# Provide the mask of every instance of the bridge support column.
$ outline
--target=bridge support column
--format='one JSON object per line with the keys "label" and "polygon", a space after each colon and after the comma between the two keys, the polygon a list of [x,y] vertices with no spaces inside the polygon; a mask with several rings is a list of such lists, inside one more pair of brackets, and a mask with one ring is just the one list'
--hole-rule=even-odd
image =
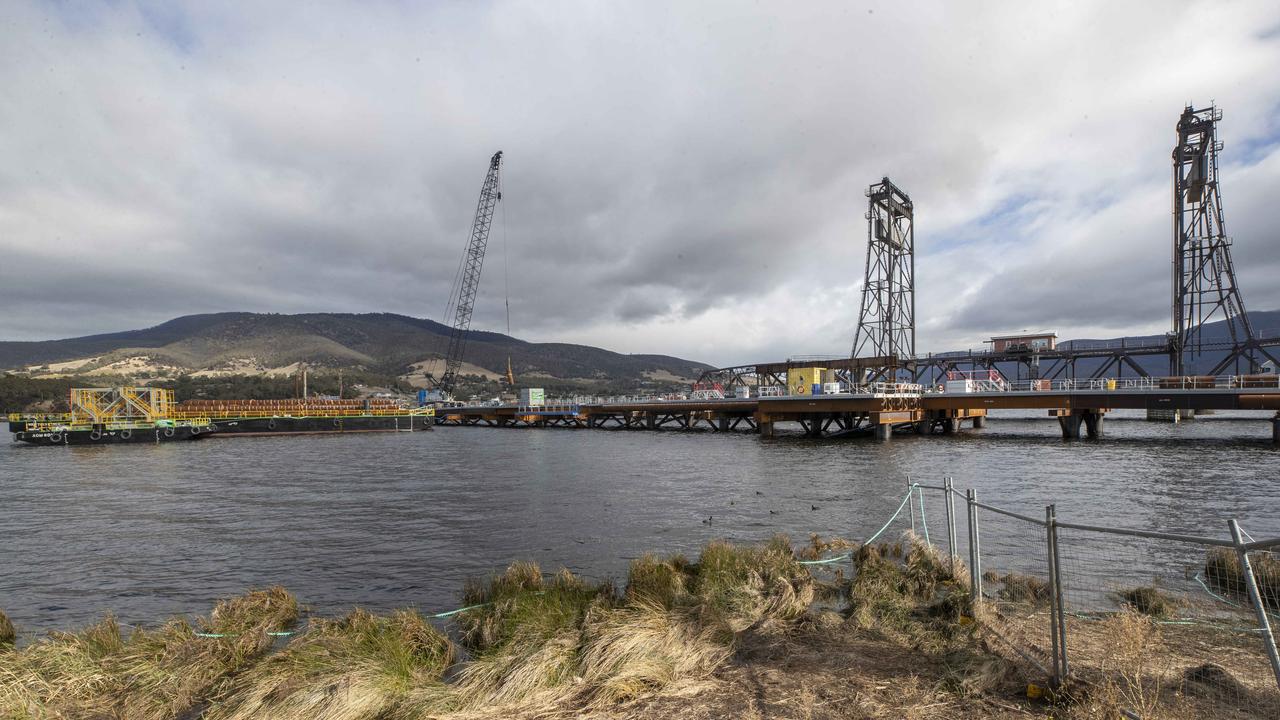
{"label": "bridge support column", "polygon": [[762,419],[757,422],[758,432],[763,437],[774,437],[774,423],[770,420]]}
{"label": "bridge support column", "polygon": [[1069,413],[1060,415],[1059,414],[1058,419],[1064,440],[1075,440],[1080,438],[1081,421],[1082,416],[1077,414]]}
{"label": "bridge support column", "polygon": [[730,422],[728,416],[721,415],[716,419],[717,429],[721,432],[728,432],[730,429]]}
{"label": "bridge support column", "polygon": [[959,429],[959,419],[952,417],[948,417],[943,420],[943,433],[947,435],[955,434]]}
{"label": "bridge support column", "polygon": [[987,426],[987,416],[973,416],[973,427],[976,429],[981,429]]}
{"label": "bridge support column", "polygon": [[1278,412],[1272,419],[1272,434],[1273,444],[1280,445],[1280,412]]}
{"label": "bridge support column", "polygon": [[893,425],[886,423],[875,425],[874,434],[875,440],[879,442],[887,442],[891,440],[893,433]]}
{"label": "bridge support column", "polygon": [[645,414],[645,428],[649,430],[657,430],[657,414],[653,412],[649,412]]}
{"label": "bridge support column", "polygon": [[1086,428],[1086,434],[1089,439],[1100,439],[1103,435],[1103,430],[1105,413],[1100,411],[1088,411],[1082,415]]}
{"label": "bridge support column", "polygon": [[918,435],[924,435],[929,434],[931,424],[930,420],[927,419],[918,421],[913,424],[914,432]]}

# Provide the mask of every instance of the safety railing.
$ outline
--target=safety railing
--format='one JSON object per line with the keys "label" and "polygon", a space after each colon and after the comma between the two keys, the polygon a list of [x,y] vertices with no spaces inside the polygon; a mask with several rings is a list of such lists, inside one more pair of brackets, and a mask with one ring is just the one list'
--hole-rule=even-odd
{"label": "safety railing", "polygon": [[874,382],[853,386],[853,391],[858,394],[885,395],[919,395],[925,390],[923,385],[912,383],[888,382]]}
{"label": "safety railing", "polygon": [[286,417],[298,418],[305,417],[352,417],[422,415],[434,415],[434,408],[408,408],[332,409],[328,410],[299,408],[292,410],[261,408],[244,408],[246,409],[207,410],[203,409],[197,412],[183,411],[173,411],[168,417],[175,419],[188,419],[200,417],[223,419]]}
{"label": "safety railing", "polygon": [[577,415],[580,411],[580,406],[575,404],[560,404],[531,405],[518,405],[515,409],[516,414],[535,415]]}
{"label": "safety railing", "polygon": [[1253,390],[1280,389],[1280,375],[1262,374],[1256,375],[1102,378],[1038,379],[1013,381],[978,379],[966,380],[962,387],[959,383],[941,384],[930,387],[928,392],[948,394],[1010,392],[1110,392],[1176,390]]}

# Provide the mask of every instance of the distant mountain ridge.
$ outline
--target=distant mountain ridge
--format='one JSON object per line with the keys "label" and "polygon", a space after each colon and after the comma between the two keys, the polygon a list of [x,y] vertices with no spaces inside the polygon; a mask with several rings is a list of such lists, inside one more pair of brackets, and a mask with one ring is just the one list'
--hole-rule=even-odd
{"label": "distant mountain ridge", "polygon": [[[284,368],[300,362],[332,368],[356,368],[403,376],[421,368],[423,361],[443,356],[448,349],[449,327],[434,321],[387,313],[346,314],[320,313],[291,315],[232,312],[184,316],[146,329],[48,341],[0,342],[0,368],[15,370],[65,364],[68,372],[104,372],[114,364],[122,367],[131,358],[147,357],[151,366],[168,368],[170,372],[256,372],[271,368]],[[465,360],[469,366],[496,374],[504,373],[509,356],[517,374],[573,379],[696,378],[708,365],[663,355],[627,355],[589,346],[559,343],[530,343],[498,333],[470,331]]]}
{"label": "distant mountain ridge", "polygon": [[[435,321],[388,313],[319,313],[290,315],[230,312],[185,316],[145,329],[47,341],[0,341],[0,369],[20,371],[50,366],[32,375],[66,374],[251,374],[288,372],[299,362],[327,368],[356,368],[405,377],[420,377],[425,365],[447,352],[449,327]],[[674,383],[698,378],[710,365],[664,355],[622,354],[590,346],[559,343],[530,343],[498,333],[473,331],[469,334],[464,371],[495,376],[504,373],[509,356],[518,377],[622,381],[661,380]],[[1119,338],[1062,340],[1059,345],[1066,348],[1118,343],[1138,345],[1164,342],[1163,334]],[[1280,336],[1280,311],[1255,311],[1248,314],[1257,334],[1268,337]],[[1225,321],[1206,324],[1203,335],[1206,344],[1230,340]],[[1168,372],[1165,356],[1143,356],[1135,360],[1154,376]],[[1215,351],[1193,362],[1188,372],[1204,372],[1223,355]],[[1086,376],[1100,361],[1079,361],[1077,373]],[[130,361],[143,357],[150,359],[146,365]]]}

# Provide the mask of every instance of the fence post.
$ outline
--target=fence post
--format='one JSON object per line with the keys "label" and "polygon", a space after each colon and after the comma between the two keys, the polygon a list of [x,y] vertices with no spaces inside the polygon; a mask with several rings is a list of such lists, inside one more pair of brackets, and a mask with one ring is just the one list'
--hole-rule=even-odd
{"label": "fence post", "polygon": [[1056,580],[1057,576],[1056,559],[1054,549],[1055,536],[1054,527],[1054,505],[1048,505],[1045,510],[1048,571],[1050,592],[1050,630],[1053,659],[1050,686],[1056,688],[1061,684],[1062,673],[1060,663],[1061,654],[1059,644],[1059,625],[1060,621],[1057,602],[1059,589]]}
{"label": "fence post", "polygon": [[980,554],[980,545],[977,510],[976,504],[977,500],[976,491],[970,487],[966,495],[969,525],[970,572],[971,578],[971,601],[976,611],[977,606],[982,597],[982,584]]}
{"label": "fence post", "polygon": [[956,574],[956,561],[957,557],[956,540],[956,530],[954,512],[953,485],[952,477],[944,477],[944,486],[945,506],[948,529],[948,545],[950,560],[950,571],[953,578]]}
{"label": "fence post", "polygon": [[1262,636],[1276,680],[1278,688],[1280,685],[1280,656],[1261,595],[1258,588],[1254,574],[1237,521],[1233,518],[1229,522],[1231,533],[1244,574],[1248,593],[1258,619]]}
{"label": "fence post", "polygon": [[910,515],[912,533],[915,534],[916,530],[916,525],[914,509],[912,505],[913,493],[913,486],[909,475],[907,475],[906,483],[907,487],[907,502]]}
{"label": "fence post", "polygon": [[1058,645],[1061,658],[1060,666],[1061,670],[1060,681],[1065,681],[1070,674],[1067,647],[1064,590],[1062,579],[1058,529],[1056,523],[1056,505],[1049,505],[1050,516],[1049,529],[1052,544],[1051,548],[1053,572],[1052,582],[1054,589],[1055,604],[1058,621]]}

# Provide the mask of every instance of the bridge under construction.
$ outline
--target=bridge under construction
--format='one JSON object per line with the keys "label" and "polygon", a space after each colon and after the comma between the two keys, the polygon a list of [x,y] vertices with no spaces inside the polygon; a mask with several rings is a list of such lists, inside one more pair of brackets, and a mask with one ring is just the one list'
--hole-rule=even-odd
{"label": "bridge under construction", "polygon": [[556,427],[653,430],[753,431],[772,437],[777,423],[796,422],[807,436],[819,438],[870,432],[877,440],[888,441],[895,432],[952,434],[968,423],[979,429],[985,425],[988,411],[1039,409],[1058,419],[1064,439],[1102,438],[1106,413],[1119,408],[1174,414],[1210,410],[1250,410],[1277,411],[1271,421],[1273,441],[1280,445],[1280,376],[1266,376],[1044,380],[1011,384],[995,379],[983,381],[965,380],[968,390],[931,392],[913,383],[871,383],[848,393],[683,400],[605,400],[534,406],[475,406],[437,410],[437,424],[501,427]]}
{"label": "bridge under construction", "polygon": [[[1280,379],[1275,373],[1280,337],[1260,337],[1250,323],[1234,270],[1220,193],[1218,155],[1223,147],[1217,133],[1220,109],[1186,107],[1178,119],[1173,154],[1172,328],[1163,341],[1064,348],[994,348],[987,352],[917,354],[916,337],[914,205],[908,194],[886,177],[867,188],[867,255],[859,318],[849,358],[803,358],[722,368],[703,373],[693,400],[594,399],[539,406],[480,406],[441,408],[436,416],[440,424],[635,429],[749,430],[772,436],[776,423],[798,423],[808,436],[824,438],[865,432],[886,441],[896,432],[951,433],[968,423],[981,428],[992,409],[1041,409],[1058,419],[1064,438],[1102,437],[1105,414],[1114,409],[1141,409],[1154,419],[1178,420],[1204,410],[1276,410],[1271,420],[1273,441],[1280,444]],[[1137,359],[1144,356],[1167,356],[1169,374],[1155,377]],[[1202,328],[1210,322],[1225,322],[1228,341],[1205,339]],[[1084,377],[1076,373],[1081,362],[1093,369]],[[1187,374],[1197,365],[1210,368],[1201,375]]]}

